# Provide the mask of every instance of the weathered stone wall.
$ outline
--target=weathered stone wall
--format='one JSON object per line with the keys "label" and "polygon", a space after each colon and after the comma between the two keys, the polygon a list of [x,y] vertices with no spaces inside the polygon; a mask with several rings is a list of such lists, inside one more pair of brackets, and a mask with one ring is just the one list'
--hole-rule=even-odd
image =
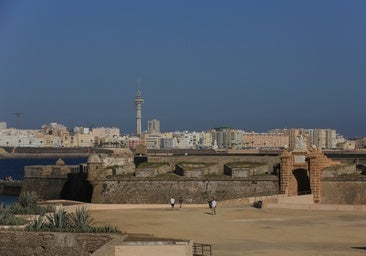
{"label": "weathered stone wall", "polygon": [[15,196],[19,196],[19,195],[21,191],[23,182],[21,181],[0,181],[0,195]]}
{"label": "weathered stone wall", "polygon": [[54,256],[85,256],[90,255],[112,239],[112,235],[110,234],[71,233],[41,232],[8,231],[0,231],[0,255],[7,256],[47,256],[51,255]]}
{"label": "weathered stone wall", "polygon": [[359,177],[343,177],[331,178],[323,179],[321,183],[321,203],[326,204],[345,204],[362,205],[366,205],[366,177],[362,177],[358,176]]}
{"label": "weathered stone wall", "polygon": [[182,163],[188,163],[186,162],[197,163],[201,162],[208,163],[217,163],[222,171],[223,172],[225,164],[233,162],[257,162],[262,163],[267,166],[268,171],[273,170],[273,166],[280,162],[280,156],[272,156],[266,155],[262,156],[254,155],[205,155],[204,156],[200,155],[184,155],[180,156],[148,156],[148,162],[165,162],[170,164],[171,170],[174,170],[177,164]]}
{"label": "weathered stone wall", "polygon": [[133,177],[117,180],[93,181],[93,192],[92,203],[167,203],[170,197],[183,197],[186,203],[206,203],[208,199],[214,197],[218,200],[231,199],[245,197],[264,195],[271,195],[279,193],[278,177],[273,175],[265,175],[261,176],[255,176],[248,178],[234,178],[222,176],[202,178],[170,177],[152,177],[148,179]]}
{"label": "weathered stone wall", "polygon": [[33,191],[40,195],[42,199],[48,200],[51,199],[61,199],[61,193],[65,184],[68,180],[67,177],[63,178],[27,178],[25,177],[23,182],[22,193],[26,191]]}

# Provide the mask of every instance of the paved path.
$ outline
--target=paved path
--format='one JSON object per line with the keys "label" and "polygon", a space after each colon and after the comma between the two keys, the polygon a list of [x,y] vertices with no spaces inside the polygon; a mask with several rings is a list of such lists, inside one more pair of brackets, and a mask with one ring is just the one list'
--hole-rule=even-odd
{"label": "paved path", "polygon": [[123,231],[130,233],[137,233],[150,234],[160,237],[192,240],[196,242],[213,244],[213,256],[262,255],[280,256],[313,255],[346,256],[366,255],[366,212],[324,211],[317,211],[289,209],[258,209],[245,205],[217,207],[217,215],[212,216],[209,209],[205,207],[192,208],[184,207],[180,209],[170,210],[168,203],[166,206],[152,209],[134,209],[100,210],[90,211],[97,225],[108,224],[117,226]]}

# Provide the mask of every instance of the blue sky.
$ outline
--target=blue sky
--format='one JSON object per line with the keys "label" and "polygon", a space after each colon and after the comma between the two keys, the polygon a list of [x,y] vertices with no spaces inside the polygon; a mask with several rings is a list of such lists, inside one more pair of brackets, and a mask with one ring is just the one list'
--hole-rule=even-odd
{"label": "blue sky", "polygon": [[7,121],[9,126],[15,126],[15,111],[24,113],[20,119],[20,128],[38,128],[44,123],[57,122],[70,126],[118,126],[123,134],[135,131],[135,107],[133,101],[137,88],[137,80],[141,79],[142,94],[145,101],[143,108],[143,129],[146,129],[148,119],[160,119],[162,131],[189,130],[204,130],[220,126],[228,126],[249,131],[263,132],[275,128],[331,128],[346,136],[366,136],[365,100],[366,90],[366,1],[321,1],[212,1],[82,1],[0,0],[0,121]]}

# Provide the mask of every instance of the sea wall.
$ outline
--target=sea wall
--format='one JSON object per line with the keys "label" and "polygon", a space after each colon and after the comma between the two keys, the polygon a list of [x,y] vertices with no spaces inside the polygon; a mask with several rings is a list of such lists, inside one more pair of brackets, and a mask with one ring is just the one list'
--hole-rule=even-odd
{"label": "sea wall", "polygon": [[343,204],[362,205],[366,205],[366,177],[360,175],[356,177],[350,176],[331,178],[322,179],[321,184],[321,203],[326,204]]}
{"label": "sea wall", "polygon": [[43,178],[37,177],[39,178],[24,178],[22,190],[21,189],[22,193],[28,191],[33,191],[40,195],[41,199],[47,200],[54,199],[61,199],[61,193],[64,187],[64,186],[68,180],[67,177],[63,178]]}
{"label": "sea wall", "polygon": [[56,256],[62,256],[66,255],[71,256],[86,256],[90,255],[112,239],[112,234],[75,233],[41,232],[8,231],[0,231],[0,255],[37,256],[47,256],[51,255]]}
{"label": "sea wall", "polygon": [[170,197],[183,198],[185,203],[205,203],[214,196],[218,200],[230,199],[254,196],[274,195],[279,193],[279,184],[278,177],[273,175],[267,175],[255,176],[247,178],[235,178],[222,176],[201,178],[175,177],[177,175],[170,177],[151,177],[147,179],[132,177],[121,178],[117,180],[93,181],[93,190],[92,203],[130,203],[134,204],[139,203],[167,203]]}
{"label": "sea wall", "polygon": [[0,181],[0,195],[13,196],[19,196],[21,192],[23,182],[21,181]]}

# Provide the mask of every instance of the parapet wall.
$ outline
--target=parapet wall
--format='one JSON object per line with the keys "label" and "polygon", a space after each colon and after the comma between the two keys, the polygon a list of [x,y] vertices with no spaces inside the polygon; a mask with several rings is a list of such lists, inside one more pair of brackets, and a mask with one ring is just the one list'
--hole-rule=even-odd
{"label": "parapet wall", "polygon": [[255,155],[203,155],[205,156],[199,155],[182,155],[180,156],[148,156],[148,162],[162,162],[167,163],[171,166],[171,170],[174,170],[176,165],[180,163],[198,163],[202,162],[207,163],[214,163],[218,164],[219,168],[223,172],[225,164],[233,162],[255,162],[262,163],[267,166],[268,171],[272,171],[274,166],[280,162],[280,156],[273,156],[265,155],[263,156]]}
{"label": "parapet wall", "polygon": [[182,196],[184,203],[207,203],[208,200],[214,197],[218,200],[223,200],[254,196],[274,195],[279,193],[279,188],[278,177],[273,175],[264,175],[262,176],[255,176],[247,178],[234,178],[222,176],[215,177],[199,178],[174,177],[168,178],[160,177],[152,177],[148,179],[133,177],[116,180],[95,181],[93,184],[93,190],[92,203],[132,203],[130,204],[145,203],[164,204],[169,202],[169,198],[174,197],[177,199]]}
{"label": "parapet wall", "polygon": [[30,256],[28,255],[47,256],[52,255],[85,256],[90,255],[112,239],[112,234],[73,233],[41,232],[8,231],[0,231],[0,255],[7,255]]}
{"label": "parapet wall", "polygon": [[349,176],[351,177],[344,177],[330,178],[322,179],[321,184],[321,203],[326,204],[339,204],[362,205],[366,205],[366,177],[359,176],[355,177]]}

